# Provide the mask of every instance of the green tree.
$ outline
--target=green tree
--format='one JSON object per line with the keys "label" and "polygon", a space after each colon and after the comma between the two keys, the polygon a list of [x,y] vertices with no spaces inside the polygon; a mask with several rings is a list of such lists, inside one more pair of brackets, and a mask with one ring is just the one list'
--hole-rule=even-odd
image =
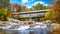
{"label": "green tree", "polygon": [[5,8],[0,8],[0,16],[4,15],[5,13],[7,16],[7,9]]}
{"label": "green tree", "polygon": [[0,9],[0,16],[4,15],[3,14],[2,9]]}
{"label": "green tree", "polygon": [[33,9],[31,8],[26,8],[27,10],[25,11],[33,11]]}
{"label": "green tree", "polygon": [[7,9],[9,4],[9,0],[0,0],[0,20],[1,20],[4,19],[2,20],[7,19],[3,17],[7,17],[7,13],[8,9]]}
{"label": "green tree", "polygon": [[34,6],[33,7],[34,10],[43,10],[48,8],[42,4],[39,3]]}
{"label": "green tree", "polygon": [[[0,18],[1,20],[4,19],[2,20],[6,19],[8,18],[4,18],[7,17],[7,10],[6,8],[1,8],[0,11]],[[5,16],[5,15],[6,15],[6,16]]]}

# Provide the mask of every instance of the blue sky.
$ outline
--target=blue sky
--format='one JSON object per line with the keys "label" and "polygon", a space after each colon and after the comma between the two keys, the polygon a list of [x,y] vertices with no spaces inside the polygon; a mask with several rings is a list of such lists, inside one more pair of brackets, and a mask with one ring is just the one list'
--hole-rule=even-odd
{"label": "blue sky", "polygon": [[26,7],[31,8],[32,6],[37,4],[38,3],[42,4],[46,6],[50,5],[49,4],[49,1],[51,0],[10,0],[10,3],[15,4],[15,3],[26,6]]}

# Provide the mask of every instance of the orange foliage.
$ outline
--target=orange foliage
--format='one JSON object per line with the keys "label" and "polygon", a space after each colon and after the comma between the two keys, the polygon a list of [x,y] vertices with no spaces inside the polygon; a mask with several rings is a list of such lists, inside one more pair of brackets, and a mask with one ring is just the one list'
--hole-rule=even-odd
{"label": "orange foliage", "polygon": [[52,10],[53,8],[53,15],[52,19],[57,20],[55,21],[60,22],[59,19],[60,21],[60,0],[56,2],[55,5],[54,4]]}

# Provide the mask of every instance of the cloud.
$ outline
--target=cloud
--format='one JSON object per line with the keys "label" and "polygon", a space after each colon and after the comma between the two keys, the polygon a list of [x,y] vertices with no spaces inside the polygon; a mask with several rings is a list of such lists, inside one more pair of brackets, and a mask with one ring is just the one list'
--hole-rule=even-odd
{"label": "cloud", "polygon": [[43,4],[45,3],[41,1],[37,1],[39,2],[35,2],[34,5],[39,4],[37,3]]}
{"label": "cloud", "polygon": [[12,3],[12,1],[9,2]]}
{"label": "cloud", "polygon": [[33,2],[35,0],[30,0],[27,2]]}
{"label": "cloud", "polygon": [[26,6],[27,8],[31,8],[31,6]]}
{"label": "cloud", "polygon": [[28,0],[22,0],[22,3],[24,3],[28,2]]}
{"label": "cloud", "polygon": [[30,3],[34,1],[35,0],[22,0],[23,5],[25,3]]}
{"label": "cloud", "polygon": [[[34,6],[39,3],[42,4],[45,6],[48,4],[46,4],[42,1],[38,1],[36,2],[30,4],[32,5],[28,6],[28,5],[25,7],[32,8],[30,7]],[[44,4],[45,4],[46,5],[44,5]]]}
{"label": "cloud", "polygon": [[48,4],[44,4],[44,6],[48,6]]}
{"label": "cloud", "polygon": [[10,3],[14,4],[17,3],[18,5],[18,1],[16,0],[10,0]]}
{"label": "cloud", "polygon": [[27,8],[32,8],[33,4],[29,4],[31,5],[26,5]]}
{"label": "cloud", "polygon": [[[34,2],[34,0],[24,0],[23,2],[23,6],[24,5],[28,8],[32,8],[30,7],[34,6],[39,3],[45,5],[43,6],[47,6],[49,5],[44,3],[46,2],[40,1]],[[32,3],[33,2],[35,3]]]}

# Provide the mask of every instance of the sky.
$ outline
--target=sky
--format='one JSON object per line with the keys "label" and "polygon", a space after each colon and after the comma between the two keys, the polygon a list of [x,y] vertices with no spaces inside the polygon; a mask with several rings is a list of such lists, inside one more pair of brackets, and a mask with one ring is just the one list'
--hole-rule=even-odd
{"label": "sky", "polygon": [[31,8],[34,4],[34,6],[38,3],[45,5],[43,6],[48,6],[49,5],[49,1],[51,0],[10,0],[10,3],[13,4],[18,3],[16,4],[27,6],[25,7]]}

